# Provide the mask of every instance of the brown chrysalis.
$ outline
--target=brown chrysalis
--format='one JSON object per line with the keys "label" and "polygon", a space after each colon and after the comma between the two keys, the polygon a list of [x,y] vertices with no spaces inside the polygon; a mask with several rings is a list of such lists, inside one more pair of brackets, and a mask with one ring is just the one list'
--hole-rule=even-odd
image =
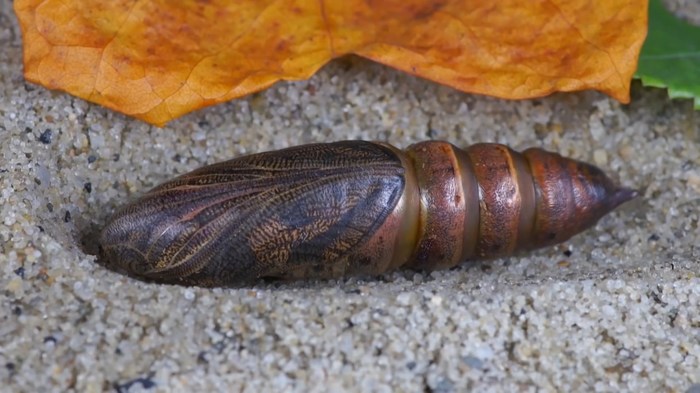
{"label": "brown chrysalis", "polygon": [[382,142],[348,141],[334,143],[314,144],[246,156],[204,167],[158,186],[116,213],[100,234],[100,253],[106,262],[133,275],[158,282],[205,286],[227,286],[251,283],[264,278],[287,279],[331,278],[352,275],[375,275],[400,267],[427,270],[449,268],[465,260],[497,257],[559,243],[595,224],[605,214],[638,194],[633,190],[617,187],[599,168],[536,148],[519,153],[501,144],[477,144],[463,150],[445,142],[431,141],[415,144],[402,151]]}

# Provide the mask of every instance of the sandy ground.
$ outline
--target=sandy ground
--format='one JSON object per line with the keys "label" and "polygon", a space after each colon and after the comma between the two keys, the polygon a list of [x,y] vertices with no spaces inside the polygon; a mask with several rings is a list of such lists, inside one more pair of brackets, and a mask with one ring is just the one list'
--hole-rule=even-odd
{"label": "sandy ground", "polygon": [[[456,392],[471,389],[482,391],[700,391],[700,121],[688,101],[669,101],[663,91],[634,86],[632,105],[623,105],[592,91],[529,101],[511,102],[460,93],[357,58],[331,63],[308,82],[282,83],[255,96],[193,113],[160,130],[64,94],[23,82],[20,37],[9,0],[0,2],[0,390],[17,392],[296,391]],[[309,142],[359,138],[385,140],[402,147],[423,139],[443,139],[461,145],[484,141],[507,143],[517,149],[540,146],[601,165],[625,185],[641,188],[643,197],[608,216],[594,228],[560,246],[525,255],[428,274],[404,271],[380,277],[215,290],[148,284],[112,272],[97,263],[81,240],[95,233],[115,208],[160,182],[205,164],[245,154]]]}

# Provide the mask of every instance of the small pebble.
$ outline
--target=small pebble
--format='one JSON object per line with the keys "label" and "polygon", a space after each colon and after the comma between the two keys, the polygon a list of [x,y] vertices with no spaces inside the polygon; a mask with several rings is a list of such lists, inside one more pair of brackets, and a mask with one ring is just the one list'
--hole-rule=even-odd
{"label": "small pebble", "polygon": [[49,144],[52,142],[53,136],[53,131],[50,129],[46,129],[46,130],[42,132],[38,138],[39,141],[44,144]]}

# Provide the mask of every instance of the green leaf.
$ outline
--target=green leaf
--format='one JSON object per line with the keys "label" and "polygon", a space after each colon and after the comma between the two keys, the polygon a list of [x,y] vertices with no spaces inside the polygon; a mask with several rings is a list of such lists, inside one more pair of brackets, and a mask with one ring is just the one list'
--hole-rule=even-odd
{"label": "green leaf", "polygon": [[649,11],[649,30],[647,38],[643,46],[639,60],[638,69],[635,76],[641,79],[645,86],[667,88],[670,98],[694,98],[695,108],[700,110],[700,27],[694,26],[678,19],[665,9],[661,0],[651,0]]}

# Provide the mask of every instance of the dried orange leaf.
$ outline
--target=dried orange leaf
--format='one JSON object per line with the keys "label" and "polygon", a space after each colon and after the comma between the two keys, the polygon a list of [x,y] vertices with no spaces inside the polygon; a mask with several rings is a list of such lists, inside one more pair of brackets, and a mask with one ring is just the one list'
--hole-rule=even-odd
{"label": "dried orange leaf", "polygon": [[596,89],[627,103],[630,83],[647,29],[647,0],[608,0],[594,3],[589,0],[398,0],[372,1],[246,0],[234,2],[225,0],[15,0],[14,5],[23,32],[25,78],[53,89],[59,89],[160,126],[187,112],[264,89],[277,81],[307,79],[332,58],[354,53],[396,68],[465,91],[515,99],[538,97],[557,91]]}

